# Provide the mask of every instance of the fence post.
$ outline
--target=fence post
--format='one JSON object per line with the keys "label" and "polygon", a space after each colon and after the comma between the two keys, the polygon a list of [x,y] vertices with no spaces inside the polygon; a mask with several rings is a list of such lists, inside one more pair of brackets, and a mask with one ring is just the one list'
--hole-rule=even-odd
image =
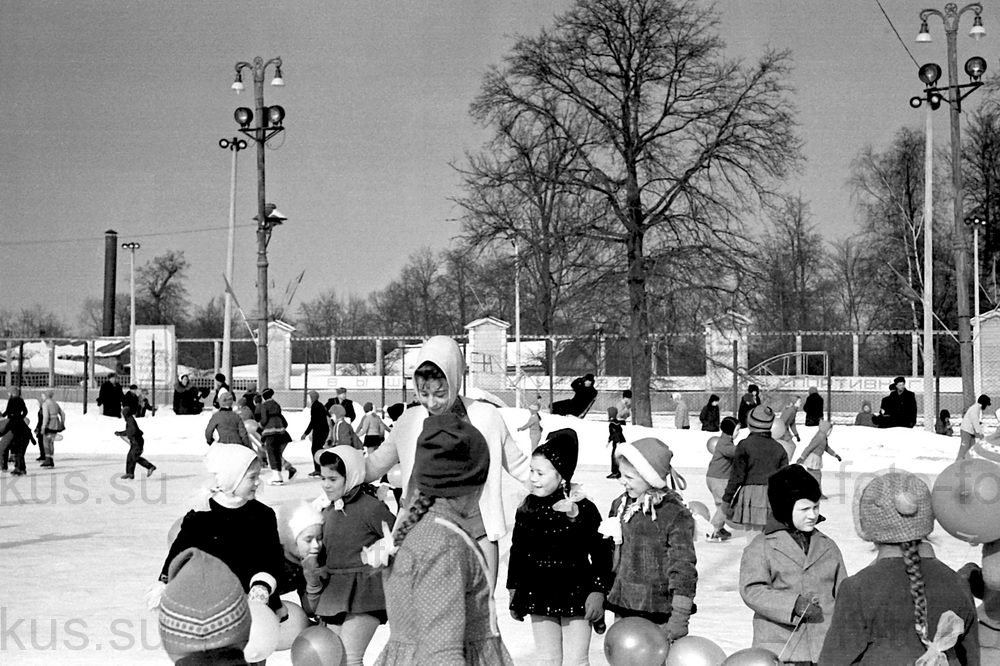
{"label": "fence post", "polygon": [[599,332],[598,343],[598,376],[606,376],[607,372],[606,367],[606,338],[602,328]]}
{"label": "fence post", "polygon": [[852,333],[852,373],[854,377],[860,376],[859,365],[859,335],[856,333]]}
{"label": "fence post", "polygon": [[655,378],[658,374],[658,355],[659,351],[660,337],[654,334],[652,338],[651,361],[651,376]]}
{"label": "fence post", "polygon": [[557,369],[556,356],[556,346],[554,338],[547,339],[547,357],[549,360],[549,399],[550,409],[554,399],[554,380]]}
{"label": "fence post", "polygon": [[405,340],[400,340],[398,341],[401,353],[400,358],[400,366],[401,388],[401,400],[405,406],[407,402],[406,397],[406,384],[405,361]]}
{"label": "fence post", "polygon": [[380,405],[384,408],[386,399],[385,390],[385,372],[383,347],[381,338],[377,338],[375,342],[376,371],[380,377]]}
{"label": "fence post", "polygon": [[329,343],[330,369],[330,376],[334,378],[337,374],[336,364],[337,360],[337,345],[336,338],[331,337]]}
{"label": "fence post", "polygon": [[[221,351],[222,343],[218,340],[213,340],[213,363],[214,367],[213,374],[219,374],[222,363],[222,356]],[[231,376],[226,378],[231,385],[233,385],[233,377]]]}
{"label": "fence post", "polygon": [[802,353],[803,352],[802,335],[798,331],[795,335],[796,363],[796,374],[801,376],[803,374]]}
{"label": "fence post", "polygon": [[84,363],[83,392],[83,401],[82,406],[83,414],[87,414],[88,404],[89,372],[88,374],[89,364],[89,349],[87,341],[83,341]]}
{"label": "fence post", "polygon": [[919,333],[916,331],[911,331],[911,376],[915,377],[919,375],[918,369],[918,363],[920,354],[919,341]]}
{"label": "fence post", "polygon": [[96,341],[94,340],[89,341],[90,356],[88,368],[89,370],[89,375],[92,381],[94,380],[96,371]]}
{"label": "fence post", "polygon": [[24,341],[20,339],[19,344],[19,354],[18,373],[18,377],[17,384],[19,388],[23,386],[23,381],[24,345]]}
{"label": "fence post", "polygon": [[828,356],[827,369],[827,390],[826,401],[827,413],[826,417],[828,421],[832,422],[832,362]]}
{"label": "fence post", "polygon": [[55,374],[55,361],[56,357],[55,342],[53,339],[49,347],[49,362],[48,385],[54,389],[56,385]]}
{"label": "fence post", "polygon": [[733,416],[737,415],[739,412],[739,396],[738,371],[739,357],[738,340],[732,340],[733,356],[733,375],[732,384],[733,406]]}

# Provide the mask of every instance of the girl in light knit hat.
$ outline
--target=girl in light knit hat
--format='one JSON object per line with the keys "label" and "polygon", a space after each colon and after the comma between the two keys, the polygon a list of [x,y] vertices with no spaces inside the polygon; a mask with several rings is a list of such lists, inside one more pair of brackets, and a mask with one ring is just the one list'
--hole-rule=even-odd
{"label": "girl in light knit hat", "polygon": [[877,548],[877,556],[872,564],[845,580],[839,589],[833,617],[819,659],[820,666],[841,666],[845,664],[871,664],[881,666],[936,666],[957,665],[978,666],[980,659],[977,612],[967,582],[948,566],[936,559],[933,548],[925,540],[934,527],[930,490],[924,482],[909,472],[895,470],[858,480],[854,497],[854,520],[857,533],[863,540],[873,542]]}

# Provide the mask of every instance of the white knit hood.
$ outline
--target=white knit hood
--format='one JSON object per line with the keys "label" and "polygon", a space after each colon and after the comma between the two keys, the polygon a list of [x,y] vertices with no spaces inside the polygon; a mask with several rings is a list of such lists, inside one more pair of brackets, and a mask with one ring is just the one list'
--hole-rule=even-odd
{"label": "white knit hood", "polygon": [[416,368],[425,362],[430,362],[438,366],[446,377],[448,384],[448,404],[452,405],[458,396],[466,368],[463,353],[455,340],[446,336],[434,336],[427,340],[421,348],[416,361]]}

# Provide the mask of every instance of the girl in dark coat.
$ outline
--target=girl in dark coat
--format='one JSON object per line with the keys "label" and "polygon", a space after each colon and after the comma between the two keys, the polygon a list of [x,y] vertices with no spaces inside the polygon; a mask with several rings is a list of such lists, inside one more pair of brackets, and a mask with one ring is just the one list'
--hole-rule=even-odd
{"label": "girl in dark coat", "polygon": [[720,409],[719,407],[720,399],[718,395],[712,394],[706,404],[702,409],[699,415],[702,431],[717,432],[720,430]]}
{"label": "girl in dark coat", "polygon": [[601,633],[604,628],[604,599],[610,585],[613,544],[598,533],[601,517],[595,505],[570,483],[578,459],[578,441],[576,433],[569,428],[551,432],[546,441],[535,450],[531,460],[530,493],[517,510],[512,538],[507,585],[510,592],[510,613],[518,622],[530,614],[538,660],[545,663],[584,663],[589,652],[591,625]]}
{"label": "girl in dark coat", "polygon": [[749,413],[747,420],[751,434],[737,445],[729,480],[722,501],[730,506],[728,516],[733,522],[761,532],[767,523],[769,504],[767,493],[767,481],[770,476],[788,464],[788,455],[784,447],[771,437],[771,427],[774,421],[774,413],[768,406],[758,406]]}

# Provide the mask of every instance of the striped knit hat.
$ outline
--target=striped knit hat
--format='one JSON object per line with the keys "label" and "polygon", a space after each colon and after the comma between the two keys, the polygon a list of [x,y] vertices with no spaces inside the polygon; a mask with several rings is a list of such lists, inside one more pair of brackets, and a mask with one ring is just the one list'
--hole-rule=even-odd
{"label": "striped knit hat", "polygon": [[747,415],[747,423],[751,432],[770,432],[775,416],[773,410],[769,407],[762,405],[758,405]]}
{"label": "striped knit hat", "polygon": [[163,648],[174,662],[186,656],[225,647],[235,646],[242,650],[249,640],[251,620],[247,600],[239,580],[221,560],[196,548],[189,548],[175,557],[169,566],[168,577],[169,581],[162,595],[159,608],[159,630]]}

